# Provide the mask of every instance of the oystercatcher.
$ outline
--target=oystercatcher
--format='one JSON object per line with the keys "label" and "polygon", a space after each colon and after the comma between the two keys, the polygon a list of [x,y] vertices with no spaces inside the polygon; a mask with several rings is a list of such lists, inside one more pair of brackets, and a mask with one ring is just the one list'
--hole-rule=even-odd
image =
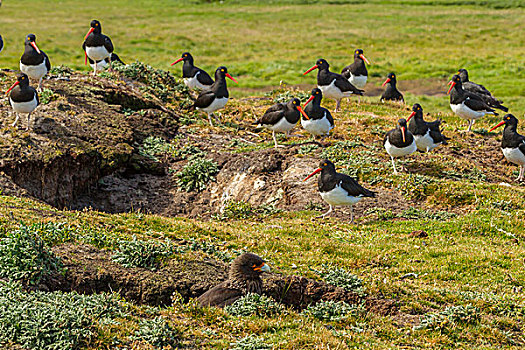
{"label": "oystercatcher", "polygon": [[450,105],[453,112],[461,118],[469,121],[469,126],[467,131],[471,131],[474,121],[482,117],[486,114],[491,114],[498,115],[495,111],[487,105],[479,95],[466,91],[463,89],[461,80],[459,75],[454,75],[448,84],[451,85],[447,93],[450,94]]}
{"label": "oystercatcher", "polygon": [[329,134],[330,130],[334,128],[334,120],[329,110],[320,106],[323,94],[320,88],[314,88],[311,93],[311,97],[307,101],[304,106],[304,110],[307,116],[303,116],[301,123],[304,129],[315,136],[326,136]]}
{"label": "oystercatcher", "polygon": [[94,75],[95,77],[98,67],[98,62],[103,60],[107,58],[109,62],[108,61],[111,70],[111,54],[114,49],[111,39],[107,36],[102,34],[101,29],[101,23],[97,20],[92,20],[90,24],[90,29],[87,33],[84,40],[82,47],[85,52],[85,63],[87,64],[88,57],[95,61],[94,68]]}
{"label": "oystercatcher", "polygon": [[25,43],[25,48],[24,53],[21,57],[20,62],[20,71],[25,74],[30,78],[38,81],[38,90],[41,90],[43,77],[50,71],[51,67],[50,62],[48,56],[44,52],[40,50],[36,44],[36,37],[33,33],[26,36]]}
{"label": "oystercatcher", "polygon": [[441,120],[439,119],[432,122],[426,122],[423,118],[423,111],[421,106],[417,103],[413,105],[411,114],[406,121],[409,122],[408,129],[414,137],[418,150],[422,152],[428,152],[430,151],[439,145],[443,144],[447,145],[446,137],[441,132],[440,128]]}
{"label": "oystercatcher", "polygon": [[507,114],[500,123],[489,130],[489,133],[504,124],[505,124],[501,146],[502,151],[507,161],[519,165],[520,167],[519,175],[516,181],[521,181],[525,180],[525,136],[518,134],[517,131],[518,120],[511,114]]}
{"label": "oystercatcher", "polygon": [[188,88],[192,89],[196,88],[204,90],[211,88],[211,87],[214,82],[207,72],[195,66],[194,65],[194,60],[192,56],[189,52],[184,52],[180,58],[171,64],[172,66],[182,61],[184,61],[182,69],[183,73],[183,79]]}
{"label": "oystercatcher", "polygon": [[287,104],[278,103],[268,108],[262,117],[254,123],[272,130],[272,134],[275,146],[276,149],[279,146],[276,139],[275,132],[284,132],[286,137],[288,137],[290,132],[295,126],[301,117],[301,114],[308,119],[308,117],[300,106],[300,100],[296,98],[292,98]]}
{"label": "oystercatcher", "polygon": [[319,59],[314,66],[307,70],[303,75],[307,74],[313,70],[318,68],[317,81],[317,85],[322,91],[325,97],[333,99],[336,101],[335,113],[339,111],[341,99],[345,97],[349,97],[353,94],[362,95],[364,91],[357,88],[349,82],[346,78],[339,74],[331,72],[329,69],[329,65],[327,61],[323,59]]}
{"label": "oystercatcher", "polygon": [[27,114],[27,125],[26,130],[29,130],[30,115],[36,108],[39,104],[39,100],[37,91],[29,85],[29,79],[27,75],[21,72],[17,77],[17,81],[7,90],[6,94],[10,93],[9,98],[10,103],[16,115],[16,119],[12,125],[14,127],[19,119],[19,114],[22,113]]}
{"label": "oystercatcher", "polygon": [[1,53],[4,47],[4,44],[2,36],[0,34],[0,51]]}
{"label": "oystercatcher", "polygon": [[354,52],[354,62],[350,65],[347,66],[342,70],[341,75],[347,79],[348,79],[351,84],[360,89],[363,89],[365,86],[367,81],[368,73],[365,62],[370,65],[370,63],[364,55],[363,49],[356,49]]}
{"label": "oystercatcher", "polygon": [[411,154],[415,152],[417,148],[415,140],[411,132],[407,130],[407,123],[405,119],[398,119],[398,127],[387,132],[384,138],[383,144],[387,152],[391,157],[394,173],[397,174],[397,170],[395,165],[394,158],[402,157]]}
{"label": "oystercatcher", "polygon": [[468,73],[466,69],[458,69],[458,75],[460,76],[461,80],[464,90],[473,93],[478,94],[483,100],[486,104],[493,108],[500,109],[507,113],[508,108],[502,105],[502,101],[496,99],[489,90],[488,90],[482,85],[469,81]]}
{"label": "oystercatcher", "polygon": [[208,114],[210,125],[213,126],[211,115],[216,111],[223,108],[228,101],[229,95],[225,78],[227,77],[237,83],[238,83],[228,72],[226,67],[222,66],[215,71],[215,80],[210,89],[202,91],[196,99],[192,108],[196,108],[205,112]]}
{"label": "oystercatcher", "polygon": [[[125,64],[116,53],[111,53],[110,57],[108,57],[102,60],[98,61],[97,62],[97,68],[98,70],[102,70],[108,67],[110,62],[118,62],[123,65],[125,65]],[[95,61],[88,57],[88,60],[90,65],[94,70],[95,68]]]}
{"label": "oystercatcher", "polygon": [[228,279],[207,291],[197,299],[198,303],[201,307],[211,306],[224,307],[233,303],[243,296],[249,293],[261,294],[263,290],[263,283],[260,276],[264,272],[270,272],[270,266],[261,258],[257,255],[252,253],[244,253],[236,258],[232,263],[230,267]]}
{"label": "oystercatcher", "polygon": [[380,99],[381,102],[388,101],[396,101],[404,103],[404,99],[403,95],[399,92],[396,86],[397,82],[396,75],[393,73],[388,73],[386,81],[382,84],[383,88],[386,84],[388,86],[387,87],[385,91],[382,95]]}
{"label": "oystercatcher", "polygon": [[351,210],[351,222],[354,223],[353,210],[353,205],[360,201],[363,197],[375,197],[375,193],[362,187],[355,179],[345,174],[337,173],[334,164],[328,160],[322,160],[319,167],[303,180],[304,182],[316,174],[322,172],[318,180],[318,187],[321,196],[329,205],[329,210],[320,216],[324,218],[327,215],[332,212],[334,206],[343,205],[349,205]]}

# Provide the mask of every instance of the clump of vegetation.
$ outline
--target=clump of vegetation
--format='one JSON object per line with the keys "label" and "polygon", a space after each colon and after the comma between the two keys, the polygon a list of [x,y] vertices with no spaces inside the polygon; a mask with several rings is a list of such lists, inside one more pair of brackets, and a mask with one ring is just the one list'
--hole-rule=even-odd
{"label": "clump of vegetation", "polygon": [[411,207],[399,213],[394,213],[391,209],[379,208],[371,208],[365,211],[365,215],[373,214],[377,215],[378,220],[390,220],[396,218],[403,218],[411,220],[423,219],[434,220],[441,220],[443,221],[448,220],[457,216],[455,213],[444,211],[433,211]]}
{"label": "clump of vegetation", "polygon": [[21,228],[10,233],[4,238],[0,239],[0,277],[15,281],[22,281],[32,285],[36,285],[45,277],[62,269],[62,264],[59,258],[55,256],[41,237],[27,226],[21,226]]}
{"label": "clump of vegetation", "polygon": [[250,335],[241,339],[235,343],[231,344],[230,350],[271,350],[273,347],[265,342],[261,339],[254,335]]}
{"label": "clump of vegetation", "polygon": [[44,105],[49,103],[52,101],[56,100],[58,97],[52,90],[48,88],[44,88],[39,94],[39,99],[40,103]]}
{"label": "clump of vegetation", "polygon": [[40,237],[46,244],[53,246],[59,244],[76,240],[78,236],[76,229],[72,228],[68,223],[64,222],[49,222],[45,223],[37,223],[29,225],[21,224],[19,229],[15,231],[23,235],[32,235]]}
{"label": "clump of vegetation", "polygon": [[181,334],[179,330],[170,326],[168,322],[160,316],[150,320],[142,320],[140,323],[140,327],[131,338],[133,340],[145,342],[159,349],[168,346],[172,348],[177,344]]}
{"label": "clump of vegetation", "polygon": [[356,147],[362,146],[361,140],[357,139],[353,141],[345,140],[347,141],[339,141],[329,147],[324,149],[321,154],[321,158],[330,160],[335,163],[340,162],[344,162],[348,160],[349,156],[349,151]]}
{"label": "clump of vegetation", "polygon": [[299,148],[298,153],[301,154],[309,154],[319,149],[319,146],[315,144],[307,144],[309,145],[304,145]]}
{"label": "clump of vegetation", "polygon": [[245,219],[256,216],[264,217],[268,216],[273,215],[282,211],[281,209],[275,208],[275,206],[268,204],[255,207],[248,203],[243,201],[228,200],[222,209],[220,214],[215,217],[220,220],[229,219]]}
{"label": "clump of vegetation", "polygon": [[189,161],[177,175],[177,186],[187,192],[195,191],[199,192],[205,189],[208,182],[215,180],[215,176],[218,171],[217,163],[212,160],[196,157],[189,160]]}
{"label": "clump of vegetation", "polygon": [[173,156],[183,159],[189,159],[193,157],[197,157],[202,156],[206,153],[196,146],[189,144],[180,149],[176,149],[173,153]]}
{"label": "clump of vegetation", "polygon": [[313,305],[309,305],[307,309],[303,311],[303,315],[307,316],[311,316],[324,321],[340,321],[352,316],[356,316],[363,311],[363,307],[356,305],[351,305],[343,301],[334,301],[321,301]]}
{"label": "clump of vegetation", "polygon": [[211,243],[204,241],[197,241],[192,238],[186,244],[185,249],[193,251],[201,251],[207,254],[215,257],[223,261],[228,262],[232,261],[236,256],[240,254],[240,252],[233,250],[231,255],[229,252],[222,251],[215,245]]}
{"label": "clump of vegetation", "polygon": [[139,148],[139,153],[143,156],[147,157],[155,161],[159,161],[158,156],[165,154],[169,152],[175,152],[175,146],[169,143],[161,137],[150,136],[145,139],[142,144]]}
{"label": "clump of vegetation", "polygon": [[294,98],[298,98],[301,102],[301,103],[305,103],[308,99],[310,97],[310,93],[305,91],[288,89],[284,87],[279,88],[265,93],[265,96],[272,97],[275,103],[286,103]]}
{"label": "clump of vegetation", "polygon": [[359,294],[363,294],[363,280],[355,275],[350,273],[342,268],[332,268],[326,265],[322,265],[325,271],[319,272],[320,276],[328,283],[338,287],[340,287],[348,291],[354,292]]}
{"label": "clump of vegetation", "polygon": [[73,70],[66,66],[62,65],[60,66],[56,66],[51,68],[50,73],[50,75],[55,75],[59,77],[60,78],[66,78],[70,77],[73,72]]}
{"label": "clump of vegetation", "polygon": [[0,281],[0,343],[9,343],[18,344],[25,349],[46,349],[60,350],[75,349],[87,344],[98,332],[98,324],[125,316],[125,309],[120,303],[117,295],[100,294],[80,295],[74,292],[70,293],[55,292],[51,293],[39,291],[25,292],[20,284]]}
{"label": "clump of vegetation", "polygon": [[441,312],[425,314],[422,319],[420,325],[414,326],[414,330],[428,329],[435,330],[441,330],[457,323],[466,324],[470,324],[477,323],[480,318],[479,310],[471,305],[465,306],[451,306],[447,307]]}
{"label": "clump of vegetation", "polygon": [[125,267],[140,267],[155,270],[162,261],[176,252],[175,246],[168,240],[164,242],[152,240],[146,241],[139,240],[134,236],[132,240],[128,241],[124,240],[120,241],[118,249],[112,257],[113,261],[119,263]]}
{"label": "clump of vegetation", "polygon": [[401,192],[405,198],[410,199],[419,200],[423,200],[432,194],[433,188],[437,182],[430,177],[422,175],[414,174],[409,174],[398,186],[398,188]]}
{"label": "clump of vegetation", "polygon": [[254,315],[258,317],[268,317],[281,314],[285,309],[283,305],[275,301],[273,298],[253,293],[248,293],[247,295],[239,299],[232,304],[225,307],[225,311],[229,314],[235,316],[250,316]]}

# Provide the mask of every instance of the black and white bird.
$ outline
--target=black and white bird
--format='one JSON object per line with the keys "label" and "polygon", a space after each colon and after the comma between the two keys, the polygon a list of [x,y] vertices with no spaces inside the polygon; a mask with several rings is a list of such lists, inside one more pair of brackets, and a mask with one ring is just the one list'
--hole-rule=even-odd
{"label": "black and white bird", "polygon": [[483,99],[486,104],[493,108],[495,108],[505,111],[503,112],[508,112],[508,108],[502,105],[502,101],[498,100],[493,96],[491,92],[482,85],[469,81],[468,71],[465,69],[458,69],[458,75],[460,76],[463,87],[463,89],[469,92],[477,94]]}
{"label": "black and white bird", "polygon": [[[213,126],[211,115],[216,111],[223,108],[227,104],[229,97],[229,93],[227,89],[226,78],[227,77],[237,83],[238,83],[228,72],[226,67],[222,66],[215,71],[215,81],[209,89],[201,92],[195,101],[192,107],[203,111],[208,114],[210,125]],[[215,119],[219,120],[215,115]]]}
{"label": "black and white bird", "polygon": [[1,53],[4,47],[4,42],[2,37],[0,34],[0,51]]}
{"label": "black and white bird", "polygon": [[45,75],[50,71],[51,67],[50,62],[48,56],[44,52],[40,50],[36,44],[36,36],[33,34],[28,34],[25,39],[25,49],[23,54],[20,60],[20,71],[25,74],[30,78],[38,81],[38,90],[41,90],[42,86],[42,81]]}
{"label": "black and white bird", "polygon": [[21,72],[17,77],[17,81],[7,90],[6,94],[9,94],[9,100],[12,107],[15,113],[16,118],[12,126],[15,126],[19,119],[19,114],[27,114],[27,125],[26,130],[29,129],[30,117],[31,114],[36,108],[39,104],[39,100],[37,91],[29,85],[29,79],[27,75]]}
{"label": "black and white bird", "polygon": [[204,307],[208,307],[212,306],[221,308],[230,305],[240,298],[249,293],[262,294],[263,290],[263,283],[261,277],[262,272],[270,272],[270,266],[261,258],[257,255],[252,253],[244,253],[236,258],[231,264],[229,272],[228,279],[212,288],[203,294],[197,299],[199,306]]}
{"label": "black and white bird", "polygon": [[335,112],[338,112],[340,107],[341,99],[345,97],[349,97],[354,94],[362,96],[364,91],[357,88],[349,82],[346,78],[341,75],[330,71],[328,62],[323,59],[319,59],[314,66],[307,70],[303,75],[307,74],[313,70],[318,68],[317,81],[318,88],[321,89],[324,96],[336,100],[336,105]]}
{"label": "black and white bird", "polygon": [[202,69],[194,66],[194,57],[188,52],[184,52],[180,58],[171,64],[172,66],[182,61],[184,61],[182,69],[184,82],[188,88],[193,89],[197,88],[203,90],[209,89],[214,82],[208,73]]}
{"label": "black and white bird", "polygon": [[100,21],[96,20],[92,20],[90,24],[90,28],[85,37],[82,47],[85,53],[85,63],[86,65],[89,57],[95,62],[94,67],[94,76],[96,75],[98,68],[98,62],[107,59],[111,70],[111,54],[114,50],[112,42],[110,38],[102,33]]}
{"label": "black and white bird", "polygon": [[520,167],[519,175],[516,181],[521,181],[525,180],[525,136],[518,134],[517,130],[518,120],[511,114],[507,114],[500,123],[489,130],[490,132],[503,125],[505,125],[501,146],[502,151],[505,157],[508,161],[517,165]]}
{"label": "black and white bird", "polygon": [[[105,69],[110,66],[109,65],[110,62],[115,63],[113,62],[118,62],[123,65],[125,65],[125,64],[116,53],[111,53],[110,57],[108,57],[102,60],[98,61],[97,62],[97,70],[101,70]],[[95,61],[88,57],[88,61],[90,65],[94,70],[95,68]]]}
{"label": "black and white bird", "polygon": [[328,109],[321,107],[321,101],[324,96],[320,88],[314,88],[311,93],[311,97],[307,101],[304,106],[304,110],[306,114],[301,120],[301,124],[305,130],[315,136],[327,136],[331,130],[335,126],[333,117]]}
{"label": "black and white bird", "polygon": [[441,132],[440,128],[441,120],[439,119],[432,122],[426,122],[423,118],[423,110],[420,104],[417,103],[413,105],[412,110],[413,111],[407,120],[408,124],[408,129],[414,137],[418,150],[422,152],[428,152],[442,144],[447,145],[446,137]]}
{"label": "black and white bird", "polygon": [[407,130],[407,123],[405,119],[399,119],[397,128],[389,131],[386,134],[383,141],[384,146],[387,152],[391,157],[394,173],[397,174],[397,170],[395,165],[394,158],[404,157],[413,153],[417,150],[417,146],[414,137],[411,132]]}
{"label": "black and white bird", "polygon": [[365,63],[370,65],[370,63],[364,55],[363,49],[356,49],[354,52],[354,62],[346,67],[342,70],[341,75],[348,79],[350,83],[359,89],[363,89],[365,86],[367,81],[368,73]]}
{"label": "black and white bird", "polygon": [[365,197],[375,197],[375,193],[363,187],[353,178],[345,174],[339,173],[336,172],[334,164],[328,160],[323,160],[320,164],[319,168],[314,171],[302,181],[305,181],[320,172],[321,174],[318,180],[318,188],[321,196],[329,205],[329,210],[320,216],[318,217],[324,217],[333,211],[333,207],[343,205],[350,206],[351,212],[351,222],[354,222],[353,211],[353,205],[357,203]]}
{"label": "black and white bird", "polygon": [[295,126],[301,118],[301,114],[308,119],[308,117],[300,105],[300,99],[294,98],[287,103],[278,103],[267,109],[263,116],[254,123],[272,130],[272,135],[276,149],[278,145],[275,134],[277,132],[283,132],[287,138],[290,132]]}
{"label": "black and white bird", "polygon": [[448,84],[451,85],[447,93],[450,94],[450,106],[453,112],[461,118],[469,121],[468,131],[470,131],[475,121],[487,114],[499,115],[498,113],[484,102],[482,98],[478,95],[464,90],[459,75],[454,75]]}
{"label": "black and white bird", "polygon": [[386,84],[387,85],[386,89],[382,95],[381,96],[380,100],[381,102],[388,101],[393,101],[400,102],[404,103],[404,98],[397,88],[397,79],[395,73],[388,73],[386,81],[382,84],[383,88]]}

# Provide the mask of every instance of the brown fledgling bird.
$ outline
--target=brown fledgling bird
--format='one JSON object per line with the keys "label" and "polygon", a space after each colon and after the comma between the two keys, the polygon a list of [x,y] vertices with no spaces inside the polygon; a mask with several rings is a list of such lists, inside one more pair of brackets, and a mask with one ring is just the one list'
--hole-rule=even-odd
{"label": "brown fledgling bird", "polygon": [[212,288],[203,294],[197,299],[200,306],[209,306],[224,307],[233,303],[240,298],[248,293],[254,293],[261,294],[263,288],[261,276],[262,272],[269,272],[271,267],[261,258],[255,254],[251,253],[244,253],[236,258],[232,263],[230,267],[228,280],[227,280]]}

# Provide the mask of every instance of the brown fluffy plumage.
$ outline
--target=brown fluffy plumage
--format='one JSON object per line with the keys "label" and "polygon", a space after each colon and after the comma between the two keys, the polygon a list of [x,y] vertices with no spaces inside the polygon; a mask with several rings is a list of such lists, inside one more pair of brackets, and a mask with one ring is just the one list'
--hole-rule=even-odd
{"label": "brown fluffy plumage", "polygon": [[269,266],[257,255],[250,253],[244,253],[235,259],[232,263],[230,267],[228,280],[223,282],[209,290],[198,298],[198,302],[200,306],[209,306],[224,307],[231,304],[241,297],[249,293],[253,293],[262,294],[262,281],[260,277],[261,273],[269,271]]}

